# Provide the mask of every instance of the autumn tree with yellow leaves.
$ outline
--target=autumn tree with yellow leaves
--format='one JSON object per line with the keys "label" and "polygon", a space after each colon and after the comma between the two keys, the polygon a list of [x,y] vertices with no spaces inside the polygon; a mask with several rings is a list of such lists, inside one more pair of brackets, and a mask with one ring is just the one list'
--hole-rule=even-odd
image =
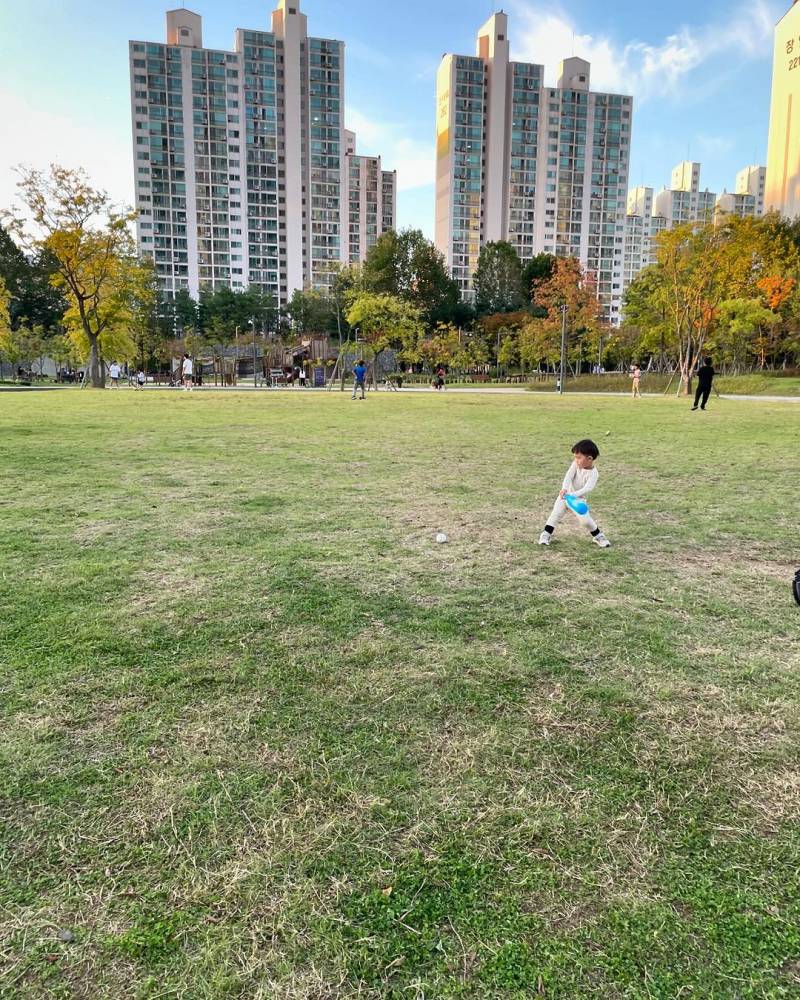
{"label": "autumn tree with yellow leaves", "polygon": [[150,293],[149,271],[137,260],[131,225],[136,213],[115,210],[107,193],[92,187],[85,172],[52,165],[48,173],[28,168],[20,169],[18,187],[23,208],[22,212],[5,214],[11,229],[21,244],[33,252],[47,252],[56,265],[50,282],[62,291],[67,301],[64,325],[80,356],[87,362],[91,385],[97,389],[106,386],[103,359],[132,357],[135,352],[130,335],[135,303],[141,303]]}

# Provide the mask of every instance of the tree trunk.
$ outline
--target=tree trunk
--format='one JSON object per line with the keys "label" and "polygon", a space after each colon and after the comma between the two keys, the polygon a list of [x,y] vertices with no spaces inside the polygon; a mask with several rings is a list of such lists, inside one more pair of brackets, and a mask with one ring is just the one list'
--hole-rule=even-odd
{"label": "tree trunk", "polygon": [[105,373],[100,356],[98,338],[95,336],[89,336],[90,350],[88,362],[89,374],[93,388],[105,389]]}

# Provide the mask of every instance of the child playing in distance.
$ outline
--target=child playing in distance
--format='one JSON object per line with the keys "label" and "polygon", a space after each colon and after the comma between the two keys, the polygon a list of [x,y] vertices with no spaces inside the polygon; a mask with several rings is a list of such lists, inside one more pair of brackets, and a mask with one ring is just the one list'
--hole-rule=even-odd
{"label": "child playing in distance", "polygon": [[365,399],[365,381],[368,369],[363,360],[359,359],[353,370],[354,374],[354,382],[352,399],[356,400],[359,387],[361,392],[361,400]]}
{"label": "child playing in distance", "polygon": [[641,399],[642,395],[640,389],[641,370],[639,364],[634,364],[630,374],[632,381],[632,398],[636,399],[637,398]]}
{"label": "child playing in distance", "polygon": [[[596,486],[599,474],[594,464],[599,456],[599,449],[593,441],[585,439],[575,444],[572,450],[574,459],[565,477],[557,500],[539,539],[539,545],[549,545],[555,529],[569,508],[564,498],[568,494],[584,499]],[[588,513],[584,515],[576,514],[578,521],[589,530],[593,542],[604,549],[611,544]]]}

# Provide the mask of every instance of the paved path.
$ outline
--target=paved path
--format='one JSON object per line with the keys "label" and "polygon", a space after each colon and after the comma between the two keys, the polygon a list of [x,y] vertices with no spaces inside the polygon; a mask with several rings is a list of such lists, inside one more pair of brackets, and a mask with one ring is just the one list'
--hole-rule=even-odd
{"label": "paved path", "polygon": [[[479,394],[553,397],[556,391],[543,391],[533,392],[521,387],[476,386],[472,387],[452,387],[438,392],[442,396]],[[224,392],[292,393],[297,394],[329,391],[323,388],[308,387],[304,389],[283,387],[275,390],[259,386],[257,390],[251,385],[228,387],[207,385],[194,389],[197,393]],[[720,399],[735,401],[752,401],[782,403],[800,403],[800,396],[748,395],[721,394]],[[33,392],[59,390],[80,390],[80,386],[70,385],[16,386],[0,386],[0,392]],[[590,392],[568,391],[563,394],[567,397],[630,397],[629,392]],[[407,386],[398,391],[403,394],[436,393],[430,386]],[[149,384],[144,392],[163,391],[182,392],[181,388],[164,385]],[[644,398],[665,398],[664,393],[644,393]],[[351,391],[349,387],[343,392],[338,389],[329,390],[333,393],[345,395]],[[684,397],[684,402],[689,402],[691,397]],[[130,390],[131,387],[124,386],[120,388]],[[671,394],[669,398],[678,398]]]}

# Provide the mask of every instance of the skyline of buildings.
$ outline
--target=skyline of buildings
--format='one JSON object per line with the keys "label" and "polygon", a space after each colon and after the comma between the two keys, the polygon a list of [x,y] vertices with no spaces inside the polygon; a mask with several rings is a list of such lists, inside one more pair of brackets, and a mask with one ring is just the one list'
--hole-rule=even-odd
{"label": "skyline of buildings", "polygon": [[185,288],[195,299],[202,288],[257,286],[284,306],[296,289],[329,287],[337,264],[345,264],[363,253],[396,216],[396,174],[381,169],[380,158],[356,156],[354,135],[348,152],[344,116],[344,42],[310,36],[299,0],[278,0],[270,30],[236,29],[233,51],[203,48],[202,17],[184,8],[166,12],[166,43],[131,41],[129,45],[138,248],[142,256],[152,257],[161,285],[169,295]]}
{"label": "skyline of buildings", "polygon": [[494,13],[478,31],[475,56],[445,54],[437,75],[435,242],[466,299],[472,298],[472,279],[483,245],[502,239],[514,246],[523,263],[540,252],[574,256],[597,277],[598,295],[606,320],[618,324],[621,310],[625,200],[628,180],[633,98],[590,91],[590,63],[576,57],[563,60],[557,87],[544,86],[544,65],[511,61],[507,14]]}
{"label": "skyline of buildings", "polygon": [[[326,289],[337,266],[363,262],[379,236],[397,225],[397,172],[384,170],[381,156],[362,154],[344,120],[345,42],[311,36],[299,0],[277,0],[270,31],[236,29],[233,50],[203,48],[202,17],[184,8],[168,11],[166,43],[130,41],[129,48],[138,248],[153,260],[165,291],[186,289],[196,298],[202,288],[257,286],[285,305],[295,289]],[[592,91],[590,63],[574,57],[562,61],[556,87],[545,86],[543,65],[511,61],[507,13],[494,13],[478,30],[475,56],[445,54],[437,73],[435,242],[465,299],[470,300],[480,250],[488,241],[507,240],[525,262],[540,252],[575,256],[596,278],[604,318],[619,324],[624,290],[655,257],[657,233],[676,225],[733,214],[753,218],[773,206],[790,215],[793,196],[800,214],[800,130],[793,128],[792,112],[800,59],[800,10],[794,6],[776,27],[769,161],[773,169],[751,164],[738,172],[733,190],[718,195],[700,187],[701,164],[687,159],[673,169],[669,188],[627,187],[632,137],[633,97]],[[776,182],[775,162],[784,170]]]}
{"label": "skyline of buildings", "polygon": [[751,219],[762,216],[765,209],[764,196],[766,167],[751,164],[737,173],[733,192],[724,191],[720,194],[700,189],[701,163],[694,161],[682,161],[673,168],[669,187],[655,193],[653,187],[639,186],[631,189],[628,194],[625,224],[625,242],[623,276],[623,291],[627,289],[644,268],[656,262],[658,234],[681,224],[718,220],[729,214]]}

